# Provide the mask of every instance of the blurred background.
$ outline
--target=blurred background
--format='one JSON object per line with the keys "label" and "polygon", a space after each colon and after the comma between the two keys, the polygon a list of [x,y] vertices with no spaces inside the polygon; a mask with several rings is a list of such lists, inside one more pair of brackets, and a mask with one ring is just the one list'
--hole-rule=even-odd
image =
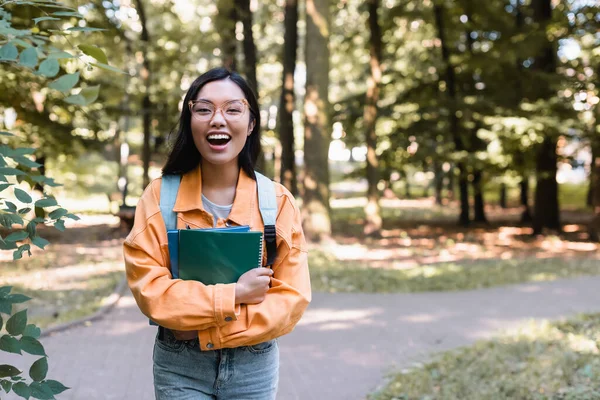
{"label": "blurred background", "polygon": [[80,105],[64,102],[64,94],[48,88],[41,75],[9,62],[0,62],[0,129],[14,133],[4,144],[35,148],[32,159],[41,165],[38,169],[64,186],[28,188],[54,196],[61,205],[82,219],[70,222],[64,234],[44,226],[39,232],[53,244],[27,261],[15,265],[9,252],[4,256],[0,284],[10,284],[34,298],[29,314],[43,327],[94,312],[123,276],[121,244],[133,221],[133,209],[146,185],[160,174],[181,109],[183,96],[194,78],[211,68],[223,65],[242,74],[258,93],[262,122],[262,153],[257,169],[291,189],[303,211],[305,233],[310,241],[310,268],[315,292],[380,292],[451,291],[600,274],[598,247],[600,222],[600,5],[594,0],[352,0],[338,1],[316,0],[116,0],[64,1],[74,12],[57,20],[35,18],[47,16],[52,2],[29,5],[22,2],[5,2],[0,9],[0,31],[10,40],[9,28],[43,30],[55,50],[70,50],[81,44],[97,47],[100,51],[80,46],[75,58],[59,59],[65,73],[79,72],[83,87],[101,86],[96,100]]}

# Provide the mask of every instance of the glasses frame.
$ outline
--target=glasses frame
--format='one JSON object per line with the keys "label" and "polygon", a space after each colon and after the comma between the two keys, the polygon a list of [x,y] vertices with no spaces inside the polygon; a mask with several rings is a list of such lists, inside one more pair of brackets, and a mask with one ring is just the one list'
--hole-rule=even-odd
{"label": "glasses frame", "polygon": [[[221,105],[217,106],[213,103],[209,101],[205,100],[200,100],[194,101],[192,100],[188,101],[188,107],[192,117],[199,121],[207,122],[212,120],[219,110],[225,120],[230,121],[230,120],[226,114],[223,110],[223,106],[224,106],[232,102],[238,101],[244,103],[245,107],[244,113],[240,116],[240,120],[246,113],[246,111],[250,111],[253,115],[249,102],[244,98],[240,99],[236,99],[225,101]],[[212,104],[215,108],[211,116],[207,120],[201,119],[193,113],[193,106],[198,103],[207,103]],[[234,121],[239,121],[237,120],[231,120]]]}

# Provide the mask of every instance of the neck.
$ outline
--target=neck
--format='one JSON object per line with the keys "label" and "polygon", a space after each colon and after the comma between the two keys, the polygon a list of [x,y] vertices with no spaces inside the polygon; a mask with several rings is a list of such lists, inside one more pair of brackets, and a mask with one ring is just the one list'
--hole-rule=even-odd
{"label": "neck", "polygon": [[202,172],[202,181],[203,193],[207,190],[215,190],[231,188],[235,188],[238,180],[240,168],[238,165],[237,158],[230,163],[222,165],[218,165],[202,162],[201,166]]}

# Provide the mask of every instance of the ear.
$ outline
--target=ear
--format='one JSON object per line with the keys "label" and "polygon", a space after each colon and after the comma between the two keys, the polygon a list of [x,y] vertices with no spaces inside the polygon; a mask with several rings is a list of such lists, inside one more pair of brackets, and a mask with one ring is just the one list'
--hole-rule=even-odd
{"label": "ear", "polygon": [[254,120],[256,119],[252,119],[249,124],[248,132],[247,136],[249,137],[251,134],[255,126],[256,121]]}

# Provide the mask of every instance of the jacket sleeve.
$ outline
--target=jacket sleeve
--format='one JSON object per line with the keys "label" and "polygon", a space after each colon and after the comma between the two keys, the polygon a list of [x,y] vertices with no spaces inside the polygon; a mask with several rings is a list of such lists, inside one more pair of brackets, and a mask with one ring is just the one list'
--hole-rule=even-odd
{"label": "jacket sleeve", "polygon": [[124,242],[124,256],[128,285],[142,313],[155,322],[169,329],[184,330],[199,330],[227,324],[225,317],[235,318],[235,284],[204,285],[196,281],[185,281],[172,278],[169,267],[168,244],[165,225],[160,212],[159,204],[160,180],[155,180],[145,191],[136,208],[134,227]]}
{"label": "jacket sleeve", "polygon": [[[229,347],[255,344],[281,336],[291,332],[302,316],[311,300],[311,291],[306,242],[302,228],[300,212],[293,201],[293,197],[289,194],[285,196],[277,221],[278,244],[277,249],[277,258],[273,266],[274,273],[271,282],[271,286],[262,302],[258,304],[241,305],[241,314],[234,325],[221,327],[221,337]],[[245,329],[239,329],[239,322],[245,323]]]}

